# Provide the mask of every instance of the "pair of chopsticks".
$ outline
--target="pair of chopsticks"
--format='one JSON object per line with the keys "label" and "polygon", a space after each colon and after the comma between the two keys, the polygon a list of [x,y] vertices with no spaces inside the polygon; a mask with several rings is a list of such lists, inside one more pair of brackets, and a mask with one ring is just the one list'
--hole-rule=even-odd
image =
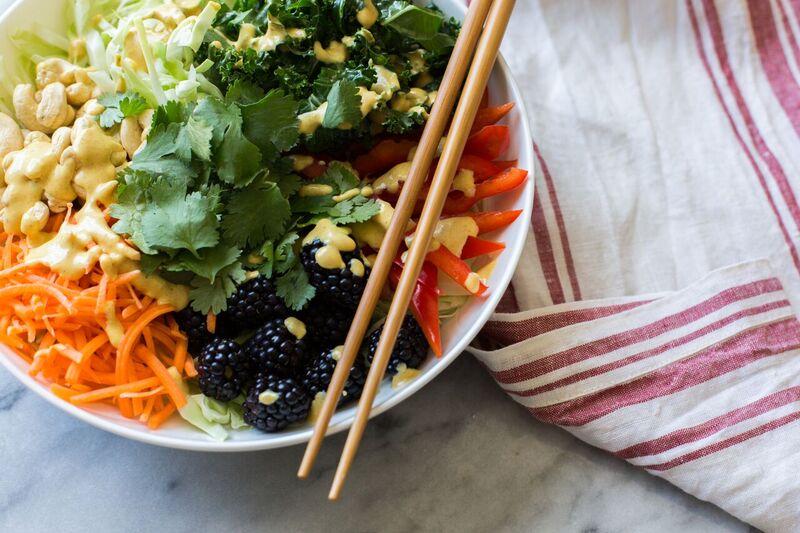
{"label": "pair of chopsticks", "polygon": [[300,478],[307,477],[313,465],[358,352],[401,242],[405,236],[406,225],[411,216],[460,90],[461,94],[440,159],[395,292],[344,449],[329,494],[331,500],[338,499],[366,427],[376,394],[383,377],[399,331],[405,316],[434,231],[450,188],[498,52],[501,41],[516,0],[472,0],[471,4],[444,75],[433,109],[423,133],[389,227],[381,246],[336,367],[298,472]]}

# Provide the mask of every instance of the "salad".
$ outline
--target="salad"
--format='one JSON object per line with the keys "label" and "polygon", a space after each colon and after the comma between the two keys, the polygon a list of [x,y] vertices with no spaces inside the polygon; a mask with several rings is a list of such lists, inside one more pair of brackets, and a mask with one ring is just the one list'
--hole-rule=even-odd
{"label": "salad", "polygon": [[[106,404],[154,429],[175,413],[218,440],[230,430],[251,426],[270,433],[313,417],[324,397],[375,256],[380,248],[460,27],[432,5],[423,8],[403,0],[102,0],[69,2],[68,25],[61,33],[34,26],[11,37],[20,53],[4,59],[0,104],[0,222],[0,341],[30,364],[29,373],[47,380],[53,393],[74,405]],[[442,355],[440,324],[470,297],[480,297],[504,245],[485,236],[514,222],[520,211],[480,212],[480,200],[520,187],[528,173],[502,157],[509,144],[509,127],[497,124],[513,106],[490,107],[483,102],[388,367],[394,388],[413,378],[430,353]],[[340,404],[359,398],[380,335],[383,304],[348,381]],[[400,250],[391,273],[387,297],[403,271],[404,250]],[[414,220],[408,224],[406,244],[414,238]]]}

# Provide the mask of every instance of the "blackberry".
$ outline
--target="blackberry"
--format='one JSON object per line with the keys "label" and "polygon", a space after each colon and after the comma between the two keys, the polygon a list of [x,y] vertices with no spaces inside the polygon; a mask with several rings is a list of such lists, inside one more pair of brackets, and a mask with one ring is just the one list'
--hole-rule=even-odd
{"label": "blackberry", "polygon": [[293,379],[266,374],[262,374],[256,380],[253,386],[249,391],[244,404],[244,419],[246,423],[262,431],[269,432],[274,432],[282,430],[292,423],[306,419],[310,410],[311,398],[306,390]]}
{"label": "blackberry", "polygon": [[187,336],[189,352],[194,355],[199,354],[203,347],[212,339],[213,334],[207,330],[206,316],[188,306],[174,315],[180,329]]}
{"label": "blackberry", "polygon": [[308,342],[319,348],[326,348],[343,344],[353,319],[353,310],[339,305],[321,296],[317,296],[309,303],[307,308],[301,313],[301,318],[306,325],[308,333]]}
{"label": "blackberry", "polygon": [[202,350],[196,360],[196,364],[198,375],[198,383],[203,394],[221,401],[230,401],[237,397],[241,392],[250,369],[247,357],[239,345],[232,340],[221,338],[214,338]]}
{"label": "blackberry", "polygon": [[357,307],[364,290],[369,273],[369,268],[365,266],[363,275],[358,276],[351,270],[351,261],[359,261],[362,265],[360,254],[356,252],[340,252],[345,268],[341,269],[326,269],[318,264],[315,256],[317,251],[326,245],[319,240],[315,240],[303,246],[300,256],[304,268],[309,276],[310,282],[323,296],[349,308]]}
{"label": "blackberry", "polygon": [[286,323],[293,320],[302,324],[299,320],[290,317],[286,319],[280,318],[271,319],[255,331],[254,335],[245,343],[244,349],[253,366],[257,371],[288,376],[293,374],[301,368],[306,352],[306,342],[303,334],[299,338],[288,329]]}
{"label": "blackberry", "polygon": [[225,329],[250,329],[260,326],[269,319],[288,316],[289,312],[282,299],[278,296],[273,283],[267,277],[259,276],[238,286],[235,292],[227,299],[227,310],[219,316]]}
{"label": "blackberry", "polygon": [[[329,385],[341,351],[341,346],[332,349],[323,351],[306,366],[305,373],[302,379],[302,383],[312,399],[320,392],[326,391]],[[357,359],[351,370],[347,380],[339,403],[342,404],[348,401],[358,399],[361,395],[366,379],[366,370],[362,359]]]}
{"label": "blackberry", "polygon": [[[407,315],[398,334],[387,368],[387,373],[392,376],[398,372],[398,365],[402,363],[409,368],[418,368],[426,358],[428,351],[428,344],[423,332],[412,315]],[[366,342],[366,365],[370,365],[376,351],[383,327],[369,335]]]}

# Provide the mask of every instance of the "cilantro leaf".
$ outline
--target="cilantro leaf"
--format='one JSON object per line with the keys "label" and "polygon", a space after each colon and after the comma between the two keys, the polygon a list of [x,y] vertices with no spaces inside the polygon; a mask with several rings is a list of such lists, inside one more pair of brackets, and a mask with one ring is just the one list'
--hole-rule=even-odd
{"label": "cilantro leaf", "polygon": [[217,213],[219,206],[219,196],[217,191],[197,191],[187,194],[186,185],[162,179],[155,182],[150,190],[151,201],[141,218],[142,235],[149,248],[178,250],[186,249],[196,257],[200,257],[198,250],[215,246],[219,241]]}
{"label": "cilantro leaf", "polygon": [[367,221],[380,212],[380,205],[375,201],[359,195],[354,198],[338,203],[329,211],[328,215],[332,218],[332,222],[337,225],[342,225]]}
{"label": "cilantro leaf", "polygon": [[199,276],[194,278],[191,283],[192,288],[189,295],[194,309],[204,314],[210,312],[219,313],[225,310],[227,306],[227,298],[233,294],[237,285],[245,280],[246,274],[240,263],[236,262],[226,267],[221,271],[213,282]]}
{"label": "cilantro leaf", "polygon": [[167,263],[161,267],[168,271],[179,272],[188,271],[208,280],[213,284],[220,272],[237,261],[241,255],[241,250],[234,246],[221,244],[211,248],[203,249],[198,258],[187,252],[180,253],[174,260]]}
{"label": "cilantro leaf", "polygon": [[148,173],[127,169],[119,178],[119,184],[117,190],[117,202],[110,207],[110,215],[118,221],[111,227],[116,233],[128,235],[131,241],[145,254],[153,254],[157,251],[150,248],[142,233],[142,226],[141,219],[149,200],[148,190],[152,187],[155,177]]}
{"label": "cilantro leaf", "polygon": [[[151,131],[146,144],[136,155],[129,166],[131,170],[146,172],[156,175],[164,175],[176,180],[187,182],[196,176],[196,172],[190,165],[186,158],[186,148],[185,139],[178,139],[181,128],[178,124],[170,124],[166,126],[161,126]],[[191,152],[190,145],[187,150]]]}
{"label": "cilantro leaf", "polygon": [[186,136],[192,152],[200,159],[207,162],[211,160],[211,141],[213,134],[213,128],[206,123],[193,117],[189,117],[185,126],[181,131],[181,134]]}
{"label": "cilantro leaf", "polygon": [[259,252],[264,259],[258,269],[261,274],[271,278],[275,272],[282,274],[291,269],[298,260],[294,247],[295,242],[299,240],[299,234],[291,230],[277,242],[271,240],[264,243]]}
{"label": "cilantro leaf", "polygon": [[316,184],[325,185],[329,185],[332,191],[329,195],[301,197],[293,199],[292,207],[294,211],[300,213],[325,214],[337,204],[333,197],[343,193],[359,186],[359,180],[348,167],[340,163],[334,162],[328,168],[325,174],[313,182]]}
{"label": "cilantro leaf", "polygon": [[253,180],[260,168],[261,158],[261,153],[258,147],[246,138],[242,130],[243,121],[241,111],[237,103],[227,104],[219,99],[207,97],[198,104],[193,113],[195,119],[211,126],[212,130],[211,138],[213,153],[213,161],[217,169],[217,173],[222,181],[237,187],[244,187]]}
{"label": "cilantro leaf", "polygon": [[241,117],[232,123],[216,153],[214,160],[220,179],[236,187],[242,187],[247,185],[254,179],[260,168],[261,160],[261,153],[257,146],[248,140],[241,131]]}
{"label": "cilantro leaf", "polygon": [[133,116],[137,116],[149,108],[146,100],[136,92],[126,92],[124,93],[107,93],[102,95],[98,98],[98,102],[105,107],[104,111],[99,115],[99,122],[102,128],[110,128],[119,123],[125,118]]}
{"label": "cilantro leaf", "polygon": [[241,245],[254,245],[268,239],[273,239],[281,235],[291,214],[289,202],[285,199],[277,185],[273,183],[253,185],[234,192],[228,200],[228,210],[222,221],[223,235],[225,239]]}
{"label": "cilantro leaf", "polygon": [[272,90],[257,102],[242,106],[243,128],[246,137],[257,145],[267,159],[274,159],[279,153],[290,149],[296,144],[299,137],[297,117],[298,105],[294,99],[279,90]]}
{"label": "cilantro leaf", "polygon": [[316,292],[314,287],[310,283],[307,274],[301,265],[297,262],[283,275],[277,279],[276,286],[277,293],[291,309],[298,311],[302,309],[314,296]]}
{"label": "cilantro leaf", "polygon": [[328,106],[322,124],[323,128],[336,128],[340,126],[347,126],[351,127],[359,123],[362,119],[361,110],[361,99],[356,85],[352,81],[346,80],[339,80],[333,84],[327,98]]}
{"label": "cilantro leaf", "polygon": [[298,192],[302,184],[302,179],[297,174],[291,173],[274,177],[271,175],[267,177],[273,179],[280,189],[282,194],[287,198]]}
{"label": "cilantro leaf", "polygon": [[238,103],[241,105],[254,104],[263,98],[265,94],[263,89],[257,85],[247,80],[239,79],[230,84],[226,94],[226,101],[229,103]]}

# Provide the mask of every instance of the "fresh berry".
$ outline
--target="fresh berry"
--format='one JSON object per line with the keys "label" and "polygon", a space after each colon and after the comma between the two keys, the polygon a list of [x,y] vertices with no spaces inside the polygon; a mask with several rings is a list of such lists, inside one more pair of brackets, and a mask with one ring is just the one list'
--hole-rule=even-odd
{"label": "fresh berry", "polygon": [[244,419],[246,423],[262,431],[269,432],[274,432],[282,430],[292,423],[307,419],[311,403],[311,398],[306,390],[292,378],[287,378],[262,373],[257,379],[247,395],[244,405]]}
{"label": "fresh berry", "polygon": [[308,332],[308,342],[319,348],[326,348],[343,344],[353,319],[353,310],[339,305],[321,296],[317,296],[309,303],[307,308],[301,313],[301,317],[306,325]]}
{"label": "fresh berry", "polygon": [[232,340],[221,338],[215,338],[205,345],[196,360],[196,366],[198,374],[198,383],[203,394],[221,401],[230,401],[237,397],[242,391],[249,372],[249,366],[247,357],[239,345]]}
{"label": "fresh berry", "polygon": [[[323,351],[306,366],[302,384],[313,399],[318,392],[323,392],[327,390],[338,360],[341,354],[341,345],[335,348]],[[366,371],[362,360],[358,358],[351,369],[340,400],[340,404],[360,398],[366,379]]]}
{"label": "fresh berry", "polygon": [[227,309],[219,316],[225,329],[251,329],[261,325],[270,319],[288,316],[289,313],[283,301],[278,295],[272,282],[264,276],[259,276],[238,286],[235,292],[227,299]]}
{"label": "fresh berry", "polygon": [[213,335],[208,331],[207,326],[206,316],[190,307],[187,307],[175,314],[175,318],[181,331],[188,337],[188,346],[190,354],[199,354],[203,347],[212,339]]}
{"label": "fresh berry", "polygon": [[[369,268],[363,265],[360,255],[356,252],[339,252],[346,267],[342,268],[327,269],[318,264],[315,256],[317,251],[325,245],[320,240],[315,240],[308,244],[304,245],[301,251],[301,261],[309,277],[310,283],[325,297],[349,308],[357,307],[364,290],[369,273]],[[356,261],[360,262],[363,267],[362,276],[354,273],[350,263]]]}
{"label": "fresh berry", "polygon": [[245,343],[244,350],[257,371],[288,376],[298,371],[303,363],[306,352],[306,345],[305,336],[296,331],[292,333],[286,325],[293,320],[302,324],[299,320],[290,318],[276,318],[268,321],[256,331],[252,337]]}
{"label": "fresh berry", "polygon": [[[389,360],[387,368],[387,373],[392,376],[398,372],[398,365],[405,364],[407,368],[419,368],[426,358],[428,351],[428,344],[423,332],[412,315],[407,315],[397,336],[396,342]],[[366,342],[366,365],[370,365],[376,352],[382,329],[382,327],[370,334]]]}

